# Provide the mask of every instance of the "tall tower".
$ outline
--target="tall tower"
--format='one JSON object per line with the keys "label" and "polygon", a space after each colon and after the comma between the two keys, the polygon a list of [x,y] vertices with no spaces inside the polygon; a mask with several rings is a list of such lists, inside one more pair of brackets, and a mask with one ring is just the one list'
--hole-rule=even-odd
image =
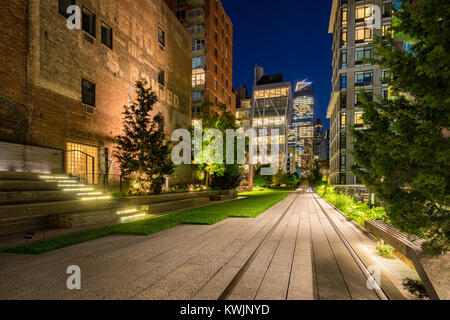
{"label": "tall tower", "polygon": [[236,97],[232,90],[233,74],[233,26],[222,5],[220,0],[165,0],[180,21],[192,36],[192,92],[193,118],[195,119],[200,113],[199,105],[203,103],[226,104],[233,113],[236,111]]}
{"label": "tall tower", "polygon": [[291,124],[289,128],[289,160],[288,160],[291,173],[297,172],[304,176],[309,170],[312,151],[312,143],[314,136],[314,85],[312,82],[302,81],[296,83],[291,120]]}
{"label": "tall tower", "polygon": [[[372,65],[367,61],[373,57],[373,50],[372,46],[374,35],[381,36],[388,32],[392,22],[392,0],[374,0],[370,1],[352,0],[334,0],[330,19],[329,32],[333,34],[333,62],[332,93],[326,117],[330,119],[330,180],[332,184],[341,184],[345,185],[360,184],[359,180],[351,172],[353,161],[351,154],[353,147],[353,139],[350,134],[352,128],[358,129],[364,126],[362,118],[364,112],[359,106],[358,95],[363,94],[370,99],[379,96],[388,97],[388,84],[383,80],[389,78],[389,70],[385,70],[376,65]],[[375,24],[371,23],[374,12],[381,15],[375,14]]]}

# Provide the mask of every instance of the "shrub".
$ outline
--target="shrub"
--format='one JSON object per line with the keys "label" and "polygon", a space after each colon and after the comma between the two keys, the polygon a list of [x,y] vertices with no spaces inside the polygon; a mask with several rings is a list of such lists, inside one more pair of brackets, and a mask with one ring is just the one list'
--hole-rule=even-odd
{"label": "shrub", "polygon": [[381,256],[387,258],[392,259],[396,258],[395,257],[393,253],[395,249],[392,246],[388,245],[377,245],[376,248],[376,253]]}
{"label": "shrub", "polygon": [[428,298],[429,298],[429,296],[425,288],[420,280],[410,279],[412,278],[407,278],[403,280],[402,284],[405,289],[412,294],[416,296],[421,299]]}

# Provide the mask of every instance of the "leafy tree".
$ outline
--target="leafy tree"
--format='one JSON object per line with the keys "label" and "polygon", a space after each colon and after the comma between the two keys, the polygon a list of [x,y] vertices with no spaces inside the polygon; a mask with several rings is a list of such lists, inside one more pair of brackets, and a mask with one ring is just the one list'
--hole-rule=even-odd
{"label": "leafy tree", "polygon": [[[432,0],[419,1],[414,4],[402,0],[400,10],[395,12],[394,36],[377,39],[375,46],[377,59],[373,62],[391,70],[393,76],[390,82],[393,99],[374,101],[363,100],[365,129],[361,130],[354,130],[355,146],[353,154],[355,163],[352,170],[362,181],[385,205],[390,221],[399,229],[425,238],[424,253],[436,255],[448,251],[450,241],[450,143],[449,139],[450,119],[450,25],[450,1]],[[393,38],[400,34],[402,38],[415,39],[410,50],[403,50],[401,45]]]}
{"label": "leafy tree", "polygon": [[322,180],[323,176],[321,172],[321,168],[320,163],[316,158],[313,163],[309,174],[307,177],[307,179],[310,185],[314,185]]}
{"label": "leafy tree", "polygon": [[[205,184],[217,189],[233,189],[240,185],[241,177],[241,166],[237,164],[209,163],[207,158],[212,156],[203,152],[203,164],[198,165],[198,169],[201,173],[200,176],[204,176],[205,180]],[[226,143],[226,130],[237,130],[235,115],[223,104],[218,106],[210,103],[201,105],[201,112],[200,119],[202,123],[202,133],[204,134],[210,129],[217,129],[223,134],[223,144],[225,149]],[[205,139],[203,142],[203,150],[206,150],[209,145],[214,142],[214,139]],[[236,157],[237,149],[237,143],[234,143],[235,148],[234,152]]]}
{"label": "leafy tree", "polygon": [[164,176],[172,174],[174,170],[174,166],[170,158],[170,154],[171,150],[164,131],[164,117],[159,113],[152,116],[153,107],[157,100],[157,96],[150,88],[146,88],[147,83],[143,80],[136,82],[137,101],[128,106],[124,106],[123,134],[117,137],[118,145],[115,150],[114,155],[118,162],[123,176],[132,178],[134,182],[131,187],[139,191],[151,190],[155,195],[160,193],[165,180]]}

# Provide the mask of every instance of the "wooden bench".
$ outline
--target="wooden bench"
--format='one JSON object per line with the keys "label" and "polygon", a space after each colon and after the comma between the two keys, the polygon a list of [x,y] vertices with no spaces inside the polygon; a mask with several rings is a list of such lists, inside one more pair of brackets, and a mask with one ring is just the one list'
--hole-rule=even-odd
{"label": "wooden bench", "polygon": [[437,257],[425,257],[422,253],[422,246],[425,241],[416,236],[407,234],[399,231],[393,226],[383,221],[365,221],[365,227],[367,230],[393,247],[412,262],[419,276],[431,299],[436,300],[446,300],[450,299],[450,253]]}

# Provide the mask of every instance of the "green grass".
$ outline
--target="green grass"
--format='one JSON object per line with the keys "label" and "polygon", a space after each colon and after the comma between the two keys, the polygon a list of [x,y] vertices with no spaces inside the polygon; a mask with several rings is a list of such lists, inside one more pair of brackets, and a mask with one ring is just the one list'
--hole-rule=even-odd
{"label": "green grass", "polygon": [[178,226],[182,224],[189,224],[212,225],[231,217],[248,218],[254,218],[288,196],[293,190],[276,190],[260,190],[248,193],[240,194],[246,198],[229,202],[222,203],[199,208],[189,209],[135,222],[132,222],[104,227],[66,235],[56,238],[30,244],[28,248],[20,246],[4,250],[9,253],[40,254],[112,235],[127,235],[146,236]]}
{"label": "green grass", "polygon": [[364,221],[367,220],[371,221],[374,220],[384,220],[389,222],[386,213],[385,208],[381,207],[375,207],[371,208],[365,203],[356,201],[354,198],[348,195],[337,193],[333,187],[325,185],[316,186],[316,192],[322,197],[341,211],[350,219],[355,221],[355,222],[364,227]]}

